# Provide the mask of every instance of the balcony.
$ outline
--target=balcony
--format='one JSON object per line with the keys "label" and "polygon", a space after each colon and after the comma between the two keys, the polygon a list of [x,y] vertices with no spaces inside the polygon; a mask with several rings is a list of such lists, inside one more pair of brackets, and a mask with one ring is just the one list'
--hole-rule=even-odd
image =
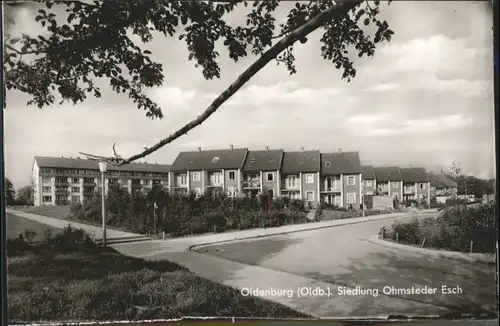
{"label": "balcony", "polygon": [[83,186],[94,186],[97,184],[94,182],[89,182],[83,181]]}
{"label": "balcony", "polygon": [[260,189],[261,185],[259,181],[244,181],[242,185],[243,189]]}
{"label": "balcony", "polygon": [[55,192],[56,197],[58,195],[67,196],[69,195],[69,191],[68,190],[56,189]]}
{"label": "balcony", "polygon": [[67,187],[71,184],[67,181],[57,181],[56,179],[55,184],[55,186]]}
{"label": "balcony", "polygon": [[406,194],[414,194],[415,192],[415,187],[404,187],[403,189],[403,193]]}

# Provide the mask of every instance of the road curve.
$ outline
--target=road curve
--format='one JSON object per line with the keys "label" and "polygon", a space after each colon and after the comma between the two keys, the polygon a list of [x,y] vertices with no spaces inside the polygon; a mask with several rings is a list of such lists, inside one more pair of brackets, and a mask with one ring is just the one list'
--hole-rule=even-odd
{"label": "road curve", "polygon": [[[431,315],[436,313],[436,308],[442,308],[441,312],[483,312],[496,310],[496,283],[494,266],[435,258],[425,255],[378,246],[365,240],[379,231],[382,226],[390,224],[395,220],[380,220],[357,224],[278,236],[270,238],[242,241],[236,243],[208,246],[198,249],[206,254],[233,261],[310,278],[328,283],[334,290],[343,291],[342,287],[364,289],[378,290],[379,296],[374,299],[371,295],[348,296],[344,295],[336,297],[338,302],[351,302],[351,308],[341,311],[332,303],[331,310],[321,311],[321,317],[347,317],[353,314],[357,316],[374,316],[380,314],[408,314],[409,306],[419,305],[414,312],[420,315]],[[435,294],[400,293],[405,289],[426,288],[437,289]],[[457,289],[455,294],[441,294],[444,285],[448,289]],[[390,291],[389,295],[382,295],[384,287]],[[408,221],[410,217],[394,219],[400,221]],[[322,298],[314,298],[318,301],[326,301]]]}

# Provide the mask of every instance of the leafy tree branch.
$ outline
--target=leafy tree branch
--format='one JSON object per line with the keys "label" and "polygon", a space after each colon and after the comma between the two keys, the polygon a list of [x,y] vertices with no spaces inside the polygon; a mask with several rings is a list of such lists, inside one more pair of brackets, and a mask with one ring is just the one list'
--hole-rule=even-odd
{"label": "leafy tree branch", "polygon": [[[336,68],[342,71],[342,77],[349,81],[357,75],[349,54],[356,53],[359,57],[374,55],[377,42],[390,41],[393,33],[386,22],[378,19],[380,1],[344,0],[312,0],[308,2],[297,2],[289,12],[285,23],[277,25],[274,12],[281,2],[276,0],[254,1],[243,25],[234,27],[227,24],[225,18],[239,3],[249,7],[249,2],[239,0],[224,2],[145,0],[140,1],[122,0],[95,1],[90,4],[74,1],[43,1],[47,9],[39,9],[35,20],[50,33],[48,37],[23,35],[19,38],[10,38],[5,50],[5,72],[7,88],[21,91],[33,97],[29,103],[42,107],[53,104],[58,96],[60,104],[68,101],[75,104],[84,101],[89,93],[97,97],[101,97],[101,91],[95,80],[107,79],[115,92],[128,94],[130,99],[151,118],[163,118],[163,110],[144,93],[144,89],[162,85],[165,78],[162,65],[151,59],[151,52],[144,50],[131,39],[130,35],[137,35],[144,44],[153,41],[153,32],[159,32],[166,37],[176,37],[185,42],[189,53],[188,60],[194,61],[196,67],[200,67],[205,79],[220,78],[219,55],[215,44],[220,40],[234,62],[250,54],[258,56],[257,60],[214,100],[212,104],[195,119],[156,144],[127,159],[115,157],[104,158],[93,155],[94,158],[106,159],[115,164],[126,164],[148,155],[185,134],[208,119],[216,110],[266,65],[273,60],[285,66],[292,75],[296,72],[293,50],[296,42],[306,43],[309,33],[321,28],[323,32],[320,51],[323,58],[332,62]],[[51,10],[55,5],[64,7],[67,15],[64,22]],[[375,36],[370,35],[363,26],[376,27]],[[23,53],[32,54],[28,60],[22,57]],[[280,40],[273,44],[274,39],[281,36]]]}

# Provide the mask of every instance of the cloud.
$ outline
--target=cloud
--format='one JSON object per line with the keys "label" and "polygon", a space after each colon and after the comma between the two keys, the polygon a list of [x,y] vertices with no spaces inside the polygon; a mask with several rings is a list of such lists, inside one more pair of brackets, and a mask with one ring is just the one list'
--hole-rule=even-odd
{"label": "cloud", "polygon": [[364,91],[375,92],[382,92],[393,91],[399,88],[399,85],[394,83],[388,83],[386,84],[380,84],[371,86],[364,89]]}
{"label": "cloud", "polygon": [[188,90],[182,89],[178,87],[165,86],[160,88],[152,90],[150,93],[151,98],[159,104],[164,108],[168,110],[185,110],[189,108],[193,103],[197,96],[197,92],[193,90]]}
{"label": "cloud", "polygon": [[[473,123],[473,119],[465,117],[460,114],[456,114],[450,115],[439,116],[434,118],[422,119],[402,120],[396,123],[394,119],[383,119],[385,127],[381,127],[375,123],[376,119],[372,119],[369,123],[373,124],[372,129],[367,123],[361,128],[355,130],[359,133],[366,136],[385,136],[411,134],[421,135],[426,138],[433,135],[447,131],[455,130],[464,128]],[[365,118],[365,122],[369,120]]]}

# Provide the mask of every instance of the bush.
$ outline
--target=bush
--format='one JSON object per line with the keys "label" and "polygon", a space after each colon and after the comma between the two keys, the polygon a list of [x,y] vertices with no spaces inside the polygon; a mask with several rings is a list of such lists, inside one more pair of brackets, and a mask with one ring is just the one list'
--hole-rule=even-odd
{"label": "bush", "polygon": [[421,245],[425,238],[425,247],[430,247],[438,249],[444,249],[453,251],[470,252],[472,246],[472,252],[494,253],[496,249],[495,203],[479,204],[475,206],[457,205],[445,208],[440,211],[440,215],[436,218],[428,218],[421,220],[414,219],[411,223],[396,223],[392,225],[390,229],[384,228],[380,229],[380,234],[385,234],[385,238],[400,242],[406,244]]}
{"label": "bush", "polygon": [[[223,232],[230,229],[244,229],[261,227],[277,226],[294,223],[301,223],[306,222],[304,202],[300,200],[292,200],[288,198],[273,198],[269,207],[267,194],[255,197],[241,197],[231,198],[220,192],[209,190],[202,196],[197,196],[192,193],[185,195],[167,192],[160,186],[155,186],[148,194],[138,193],[131,195],[125,190],[119,187],[112,188],[106,198],[108,226],[128,230],[139,233],[151,233],[154,228],[156,219],[156,230],[164,232],[173,236],[180,236],[213,232]],[[93,198],[80,204],[72,204],[71,209],[71,218],[81,221],[92,223],[101,223],[101,195],[96,193]],[[158,209],[154,210],[153,203],[157,204]]]}

